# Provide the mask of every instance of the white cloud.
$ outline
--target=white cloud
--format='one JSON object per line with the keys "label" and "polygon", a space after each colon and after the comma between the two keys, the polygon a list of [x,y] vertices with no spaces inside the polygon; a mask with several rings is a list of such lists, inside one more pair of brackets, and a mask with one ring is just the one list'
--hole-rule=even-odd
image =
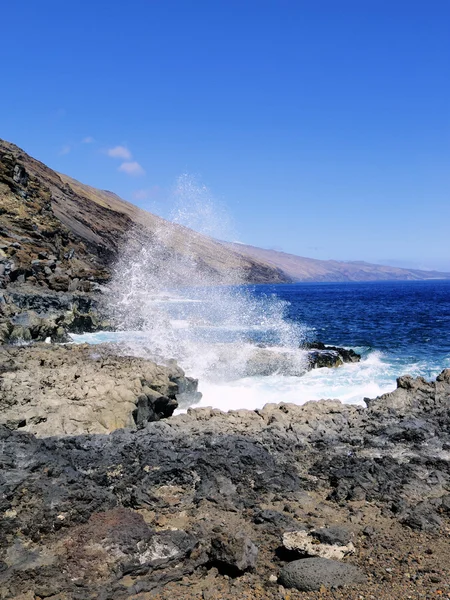
{"label": "white cloud", "polygon": [[83,138],[81,142],[83,144],[91,144],[95,142],[95,140],[92,136],[88,136],[84,138]]}
{"label": "white cloud", "polygon": [[133,194],[133,198],[138,201],[153,200],[160,196],[162,191],[159,185],[154,185],[151,187],[146,189],[142,189],[136,190]]}
{"label": "white cloud", "polygon": [[121,146],[119,145],[112,148],[107,149],[107,155],[113,158],[119,158],[127,161],[131,159],[132,155],[130,151],[125,146]]}
{"label": "white cloud", "polygon": [[59,154],[60,155],[66,155],[70,153],[71,151],[71,146],[67,144],[60,149]]}
{"label": "white cloud", "polygon": [[134,161],[130,162],[123,162],[120,166],[118,170],[127,174],[131,176],[141,176],[145,174],[145,170],[143,168],[138,162]]}

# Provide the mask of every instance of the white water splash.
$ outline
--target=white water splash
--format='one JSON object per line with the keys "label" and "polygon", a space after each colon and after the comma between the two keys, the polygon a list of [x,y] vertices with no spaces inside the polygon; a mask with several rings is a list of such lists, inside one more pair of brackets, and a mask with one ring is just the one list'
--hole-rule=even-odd
{"label": "white water splash", "polygon": [[159,361],[175,358],[189,375],[199,378],[202,383],[236,381],[252,372],[265,369],[270,362],[272,371],[280,364],[280,369],[296,375],[305,372],[306,354],[299,347],[305,338],[306,328],[284,320],[286,304],[274,295],[257,300],[246,287],[239,286],[242,282],[242,274],[238,268],[234,270],[233,286],[222,286],[222,275],[198,259],[198,246],[204,238],[188,235],[184,228],[187,224],[202,232],[224,237],[228,222],[221,209],[216,209],[212,196],[207,188],[184,174],[179,180],[174,194],[175,204],[173,219],[179,227],[168,227],[165,223],[150,235],[134,230],[131,234],[116,266],[111,287],[110,302],[111,312],[120,330],[138,332],[121,338],[128,352],[151,357]]}

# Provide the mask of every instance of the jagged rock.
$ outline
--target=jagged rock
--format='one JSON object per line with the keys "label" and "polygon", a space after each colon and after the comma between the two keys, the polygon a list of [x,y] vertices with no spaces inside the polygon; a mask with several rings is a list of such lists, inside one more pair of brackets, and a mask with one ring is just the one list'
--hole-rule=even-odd
{"label": "jagged rock", "polygon": [[[0,359],[4,362],[12,361],[15,367],[12,371],[5,372],[0,382],[0,423],[20,423],[21,430],[43,435],[108,432],[123,427],[135,428],[144,426],[147,422],[169,417],[178,405],[176,396],[180,388],[196,388],[196,382],[186,378],[182,370],[173,361],[168,367],[160,366],[148,360],[116,355],[109,346],[99,345],[94,348],[87,345],[59,347],[36,345],[31,347],[4,350],[0,352]],[[17,339],[25,339],[25,332],[31,329],[17,326],[12,335],[17,331]],[[56,329],[56,336],[64,336],[64,330]]]}
{"label": "jagged rock", "polygon": [[361,356],[351,349],[347,349],[340,347],[326,345],[320,342],[311,342],[303,345],[303,348],[308,351],[308,358],[309,368],[338,367],[345,363],[360,362]]}
{"label": "jagged rock", "polygon": [[352,539],[352,533],[348,528],[340,526],[331,526],[329,527],[321,528],[310,532],[313,537],[318,540],[322,544],[336,545],[343,547],[350,543]]}
{"label": "jagged rock", "polygon": [[324,558],[305,558],[307,559],[297,560],[290,563],[282,569],[279,580],[282,585],[288,588],[295,588],[300,591],[314,591],[319,590],[323,587],[331,589],[365,583],[366,579],[365,575],[358,567],[348,564]]}
{"label": "jagged rock", "polygon": [[70,280],[69,276],[61,274],[60,275],[55,274],[48,277],[48,284],[51,289],[57,291],[61,291],[65,292],[69,290],[70,284]]}
{"label": "jagged rock", "polygon": [[355,553],[355,546],[349,541],[346,545],[331,542],[321,541],[324,539],[333,539],[332,535],[328,537],[319,531],[317,536],[314,531],[309,532],[300,530],[283,533],[283,545],[287,550],[296,552],[301,555],[310,556],[318,556],[323,558],[340,560],[347,556]]}
{"label": "jagged rock", "polygon": [[214,565],[227,574],[236,575],[255,568],[258,554],[258,549],[249,537],[242,533],[232,534],[223,532],[212,538],[211,542],[210,559]]}
{"label": "jagged rock", "polygon": [[[1,339],[2,343],[18,343],[26,341],[44,341],[50,338],[52,342],[66,342],[70,341],[69,333],[81,333],[111,328],[111,323],[104,318],[99,299],[81,292],[73,293],[51,292],[47,290],[38,290],[26,285],[18,287],[11,287],[3,293],[0,306],[2,315],[0,323],[3,328]],[[10,340],[11,331],[18,326],[23,328],[18,330]],[[28,328],[28,332],[23,331]]]}
{"label": "jagged rock", "polygon": [[[434,382],[401,379],[397,390],[374,400],[365,408],[325,400],[301,405],[268,405],[259,411],[221,411],[203,408],[144,425],[103,434],[64,435],[40,438],[24,431],[23,416],[30,402],[8,407],[7,402],[19,390],[29,389],[27,400],[49,387],[39,371],[48,367],[48,374],[71,382],[73,389],[84,375],[86,360],[78,370],[75,355],[89,352],[91,362],[99,361],[104,372],[117,382],[125,370],[142,394],[170,397],[182,375],[174,369],[172,381],[162,377],[151,387],[141,381],[150,379],[139,361],[94,354],[103,347],[67,350],[46,345],[53,358],[27,355],[30,373],[24,388],[21,358],[33,348],[13,348],[0,354],[0,380],[11,384],[1,412],[11,410],[10,417],[0,429],[0,561],[0,588],[5,600],[17,598],[31,590],[42,597],[58,594],[75,599],[113,598],[123,600],[170,585],[164,595],[201,594],[198,585],[217,572],[209,587],[224,585],[238,598],[243,590],[253,590],[278,569],[292,577],[279,580],[285,586],[298,583],[292,552],[280,547],[281,532],[307,529],[316,546],[349,544],[351,531],[358,541],[355,562],[362,565],[370,552],[373,596],[393,593],[386,566],[386,548],[395,575],[402,579],[407,568],[418,575],[410,582],[419,589],[429,590],[426,572],[446,578],[449,571],[446,529],[449,525],[450,370],[444,371]],[[359,570],[349,578],[346,563],[327,561],[307,570],[306,585],[332,586],[364,581]],[[36,412],[25,426],[45,429],[45,416]],[[74,396],[70,403],[82,413],[87,402]],[[307,558],[300,561],[303,587],[307,561],[324,560]],[[233,576],[247,569],[230,587],[223,575]],[[260,595],[278,593],[269,582]],[[255,552],[245,539],[259,548],[258,560],[251,566]],[[426,439],[412,434],[415,429],[428,432]],[[112,393],[107,396],[108,406],[116,402]],[[439,573],[421,570],[438,565]],[[434,534],[442,527],[443,535]]]}

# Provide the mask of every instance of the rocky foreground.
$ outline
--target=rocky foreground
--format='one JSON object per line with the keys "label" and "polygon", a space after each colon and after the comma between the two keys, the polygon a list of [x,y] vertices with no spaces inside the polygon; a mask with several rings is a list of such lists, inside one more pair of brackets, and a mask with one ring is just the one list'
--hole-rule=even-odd
{"label": "rocky foreground", "polygon": [[[433,382],[402,376],[396,391],[368,402],[368,408],[345,405],[329,400],[302,405],[267,405],[263,410],[224,413],[210,409],[190,409],[188,413],[112,433],[38,438],[13,422],[0,427],[1,478],[0,595],[2,599],[192,599],[336,599],[421,598],[450,597],[450,466],[450,370],[445,371]],[[167,387],[178,376],[178,387],[184,375],[171,366],[157,375]],[[136,392],[152,396],[148,382],[143,385],[142,364],[136,366]],[[3,383],[14,374],[14,360],[8,364],[3,360]],[[108,377],[108,358],[104,356],[99,363]],[[152,390],[170,399],[169,390]],[[17,417],[28,408],[18,403]],[[95,387],[95,372],[87,385]],[[116,402],[112,389],[106,396]],[[80,399],[72,398],[71,411]],[[62,380],[72,368],[68,363]]]}

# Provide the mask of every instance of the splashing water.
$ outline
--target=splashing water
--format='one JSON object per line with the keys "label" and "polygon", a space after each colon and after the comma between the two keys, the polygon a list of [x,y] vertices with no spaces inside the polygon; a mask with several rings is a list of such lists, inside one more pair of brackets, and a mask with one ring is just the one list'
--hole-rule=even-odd
{"label": "splashing water", "polygon": [[298,375],[305,372],[306,353],[299,348],[308,331],[299,324],[288,322],[284,317],[287,303],[272,295],[255,298],[246,287],[240,285],[243,276],[239,269],[235,269],[231,287],[223,285],[222,275],[198,260],[197,244],[202,242],[203,236],[187,235],[186,225],[195,226],[197,230],[224,238],[230,221],[223,216],[223,209],[217,211],[208,188],[185,174],[178,181],[174,194],[175,204],[173,219],[177,226],[168,227],[166,221],[150,235],[136,230],[132,231],[115,267],[110,296],[110,308],[119,330],[131,333],[122,336],[121,341],[134,354],[147,356],[160,361],[175,358],[188,374],[200,378],[201,383],[235,381],[245,376],[278,371],[292,375]]}
{"label": "splashing water", "polygon": [[235,237],[234,228],[232,221],[225,207],[213,197],[209,188],[192,175],[185,173],[179,176],[172,194],[174,204],[170,216],[170,221],[189,228],[203,235],[219,239],[229,239]]}

